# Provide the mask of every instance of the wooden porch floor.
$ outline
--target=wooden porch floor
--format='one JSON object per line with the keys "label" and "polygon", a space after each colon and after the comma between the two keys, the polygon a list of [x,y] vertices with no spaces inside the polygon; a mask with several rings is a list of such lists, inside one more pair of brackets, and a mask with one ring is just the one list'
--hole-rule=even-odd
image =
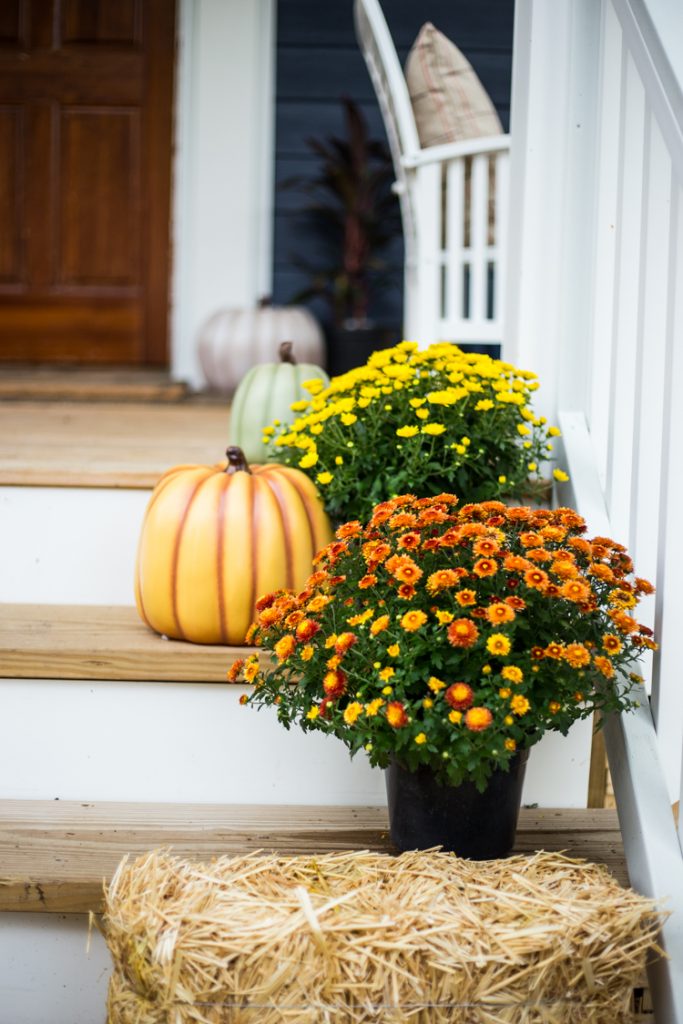
{"label": "wooden porch floor", "polygon": [[[124,854],[138,855],[156,847],[171,848],[177,855],[207,861],[216,856],[265,850],[291,854],[318,854],[331,851],[364,850],[392,853],[385,807],[330,807],[103,803],[0,800],[0,911],[40,911],[64,913],[97,911],[101,908],[103,879],[109,879]],[[604,864],[622,884],[629,884],[615,810],[521,809],[515,852],[528,853],[544,848]]]}

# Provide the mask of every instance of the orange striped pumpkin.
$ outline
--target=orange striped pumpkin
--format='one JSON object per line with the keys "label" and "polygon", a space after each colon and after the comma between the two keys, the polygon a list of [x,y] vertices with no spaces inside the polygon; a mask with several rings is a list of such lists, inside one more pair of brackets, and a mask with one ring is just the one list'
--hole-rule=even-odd
{"label": "orange striped pumpkin", "polygon": [[283,588],[301,589],[312,569],[312,556],[332,538],[331,526],[312,481],[298,470],[274,463],[248,467],[240,448],[232,447],[227,450],[228,462],[215,466],[176,466],[165,473],[157,483],[146,509],[138,551],[134,593],[140,616],[154,630],[169,637],[200,643],[243,644],[255,610],[255,601],[264,593]]}

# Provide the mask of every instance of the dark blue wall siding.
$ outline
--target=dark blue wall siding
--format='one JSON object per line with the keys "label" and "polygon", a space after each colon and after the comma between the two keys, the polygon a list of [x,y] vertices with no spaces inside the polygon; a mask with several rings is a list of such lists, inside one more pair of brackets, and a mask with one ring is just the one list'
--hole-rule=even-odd
{"label": "dark blue wall siding", "polygon": [[[366,116],[372,137],[386,137],[367,72],[355,40],[351,0],[279,0],[277,11],[277,70],[274,271],[274,301],[285,304],[307,284],[307,276],[295,267],[297,254],[313,260],[321,248],[299,212],[306,201],[297,191],[280,189],[281,182],[291,177],[315,173],[316,159],[305,144],[308,137],[343,133],[343,121],[339,98],[346,94],[359,103]],[[458,45],[470,61],[495,104],[504,127],[508,130],[510,93],[514,0],[383,0],[383,10],[403,64],[422,24],[428,19]],[[391,284],[377,299],[371,312],[398,332],[402,317],[402,245],[399,239],[384,258],[392,265]],[[313,304],[314,310],[324,318],[325,306]]]}

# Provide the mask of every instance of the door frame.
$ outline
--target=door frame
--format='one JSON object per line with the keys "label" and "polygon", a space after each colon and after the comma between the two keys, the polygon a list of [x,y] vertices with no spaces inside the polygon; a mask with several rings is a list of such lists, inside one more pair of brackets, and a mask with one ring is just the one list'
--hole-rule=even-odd
{"label": "door frame", "polygon": [[171,228],[173,255],[170,285],[169,350],[171,376],[201,387],[203,379],[197,356],[197,339],[203,322],[219,308],[253,306],[259,297],[270,294],[272,287],[276,0],[179,0]]}

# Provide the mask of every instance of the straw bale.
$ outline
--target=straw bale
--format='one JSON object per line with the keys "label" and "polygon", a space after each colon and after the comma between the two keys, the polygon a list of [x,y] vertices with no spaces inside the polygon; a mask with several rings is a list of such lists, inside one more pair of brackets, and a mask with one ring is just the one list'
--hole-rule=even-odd
{"label": "straw bale", "polygon": [[642,971],[647,950],[657,952],[655,940],[662,916],[651,902],[620,886],[603,867],[550,852],[486,862],[470,862],[439,851],[413,852],[396,857],[366,852],[284,857],[256,854],[196,864],[157,850],[131,863],[124,859],[106,892],[105,933],[115,966],[108,997],[109,1024],[330,1024],[371,1022],[425,1024],[611,1024],[628,1020],[631,990]]}

